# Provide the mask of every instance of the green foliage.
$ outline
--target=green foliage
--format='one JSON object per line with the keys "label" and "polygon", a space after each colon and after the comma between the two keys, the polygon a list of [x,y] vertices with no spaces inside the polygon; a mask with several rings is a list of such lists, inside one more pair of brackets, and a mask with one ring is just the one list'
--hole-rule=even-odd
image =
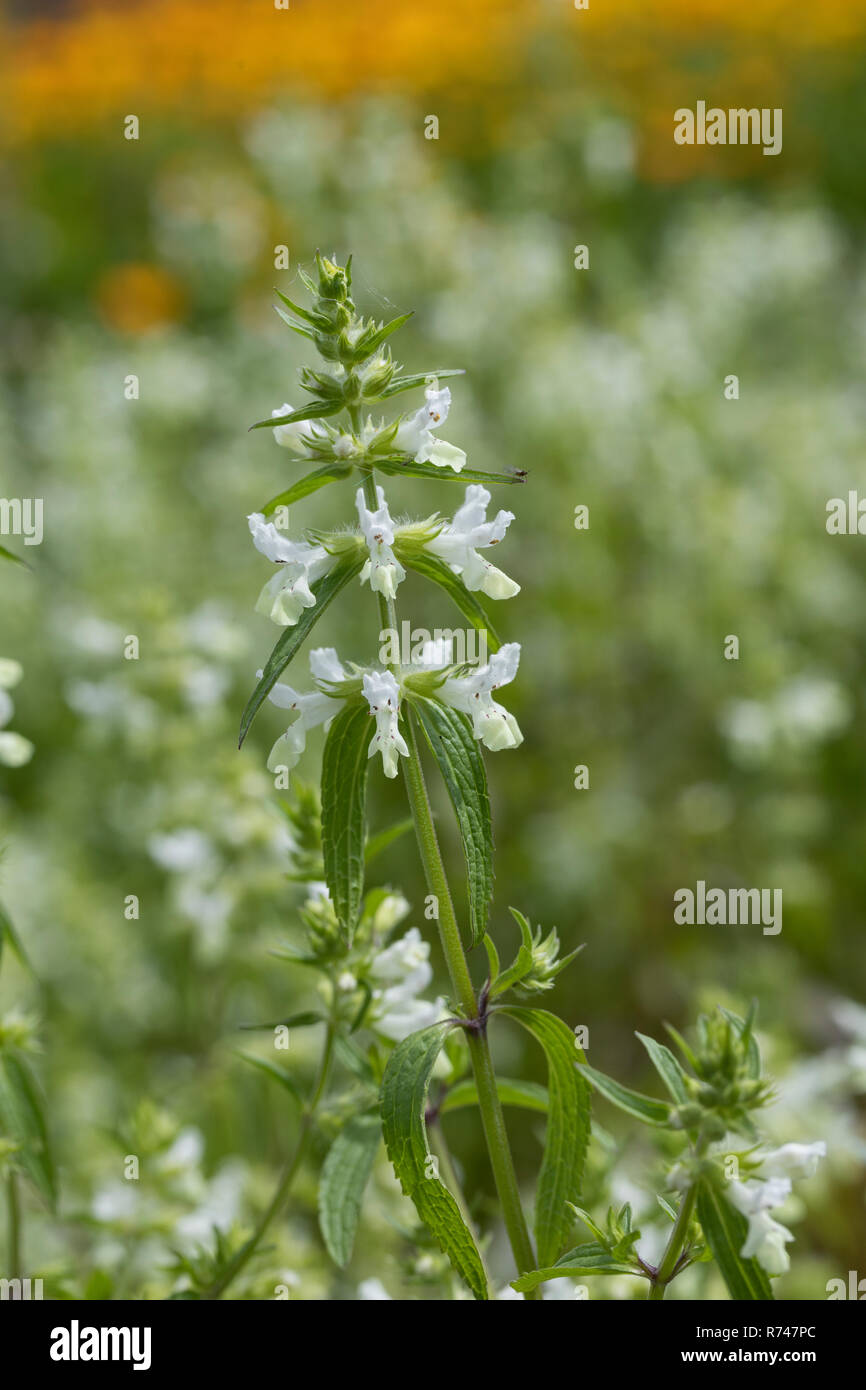
{"label": "green foliage", "polygon": [[428,1148],[424,1118],[431,1073],[451,1025],[443,1022],[411,1036],[395,1048],[389,1060],[382,1083],[382,1128],[388,1154],[404,1193],[411,1198],[420,1218],[477,1299],[486,1299],[488,1295],[486,1275],[472,1234],[464,1223],[456,1201],[438,1176],[438,1164]]}
{"label": "green foliage", "polygon": [[362,1114],[349,1119],[333,1142],[323,1166],[318,1192],[319,1223],[322,1235],[332,1259],[340,1266],[345,1266],[351,1258],[364,1193],[381,1138],[382,1126],[379,1114]]}
{"label": "green foliage", "polygon": [[340,925],[348,940],[353,936],[363,897],[366,832],[366,796],[369,759],[370,719],[367,703],[348,703],[333,719],[325,745],[322,768],[322,832],[325,875],[331,899]]}
{"label": "green foliage", "polygon": [[577,1201],[581,1194],[584,1166],[590,1132],[590,1089],[577,1070],[576,1063],[584,1054],[576,1047],[574,1036],[563,1021],[547,1011],[510,1006],[503,1006],[502,1013],[516,1020],[534,1036],[544,1050],[548,1065],[548,1107],[544,1154],[536,1188],[535,1229],[539,1265],[545,1266],[554,1262],[572,1226],[567,1203]]}
{"label": "green foliage", "polygon": [[447,787],[460,830],[467,872],[470,921],[470,945],[478,945],[484,936],[493,890],[493,841],[486,771],[478,742],[473,736],[469,720],[465,715],[432,698],[415,693],[409,699]]}
{"label": "green foliage", "polygon": [[769,1279],[755,1258],[743,1258],[740,1251],[746,1239],[748,1224],[746,1218],[733,1207],[716,1184],[707,1180],[699,1183],[697,1201],[697,1212],[707,1244],[718,1265],[732,1299],[768,1301],[774,1298]]}

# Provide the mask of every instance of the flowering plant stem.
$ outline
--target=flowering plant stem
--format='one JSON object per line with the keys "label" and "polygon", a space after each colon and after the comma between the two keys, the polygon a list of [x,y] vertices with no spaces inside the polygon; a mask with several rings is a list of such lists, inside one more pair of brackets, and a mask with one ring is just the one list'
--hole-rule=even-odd
{"label": "flowering plant stem", "polygon": [[[405,725],[409,757],[401,759],[406,787],[427,884],[437,903],[437,924],[455,998],[468,1024],[465,1030],[475,1079],[484,1135],[507,1232],[518,1272],[534,1269],[536,1262],[521,1200],[486,1030],[486,1017],[481,1011],[471,979],[429,801],[418,746],[414,717],[410,711]],[[377,593],[382,627],[398,632],[395,601]],[[372,470],[364,480],[364,493],[371,510],[377,506],[375,477]],[[534,1300],[540,1295],[534,1290],[524,1296]]]}
{"label": "flowering plant stem", "polygon": [[677,1215],[676,1221],[672,1230],[660,1264],[650,1281],[648,1299],[655,1301],[664,1300],[668,1284],[677,1272],[695,1209],[697,1197],[697,1183],[692,1183],[682,1198]]}

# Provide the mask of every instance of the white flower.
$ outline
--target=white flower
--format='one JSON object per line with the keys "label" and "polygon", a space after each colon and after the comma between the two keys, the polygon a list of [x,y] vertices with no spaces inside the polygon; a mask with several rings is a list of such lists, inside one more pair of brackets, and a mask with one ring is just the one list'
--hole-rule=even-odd
{"label": "white flower", "polygon": [[389,672],[370,672],[363,676],[363,693],[376,720],[377,730],[369,745],[368,756],[372,757],[377,751],[382,753],[384,773],[387,778],[395,778],[398,770],[398,755],[409,756],[409,750],[398,728],[399,708],[399,689],[395,677]]}
{"label": "white flower", "polygon": [[395,445],[398,450],[411,454],[417,463],[429,462],[438,467],[450,467],[456,472],[461,471],[466,461],[466,455],[464,451],[436,437],[432,431],[446,420],[450,406],[451,394],[448,388],[440,390],[430,385],[425,392],[425,404],[412,416],[400,423],[395,438]]}
{"label": "white flower", "polygon": [[477,668],[468,675],[447,677],[436,693],[443,702],[471,716],[474,736],[492,751],[517,747],[524,739],[514,717],[492,698],[493,692],[500,686],[513,680],[517,672],[520,655],[520,644],[508,643],[492,656],[487,664]]}
{"label": "white flower", "polygon": [[431,982],[433,974],[429,961],[430,948],[416,927],[412,928],[401,938],[382,951],[374,961],[369,975],[373,984],[385,987],[374,990],[373,1025],[377,1031],[394,1042],[399,1042],[412,1033],[431,1025],[440,1019],[445,1004],[441,997],[430,1003],[417,997]]}
{"label": "white flower", "polygon": [[486,521],[487,508],[492,496],[483,486],[473,484],[466,488],[464,504],[455,512],[452,521],[444,524],[438,535],[428,542],[427,549],[445,560],[457,574],[461,574],[468,589],[482,591],[493,599],[508,599],[520,591],[519,585],[477,553],[478,548],[487,548],[502,541],[515,514],[501,509],[493,521]]}
{"label": "white flower", "polygon": [[362,582],[369,580],[371,589],[393,600],[398,586],[405,577],[405,570],[393,553],[394,531],[383,489],[378,485],[376,489],[378,508],[375,512],[366,509],[363,488],[357,489],[356,502],[360,524],[369,552],[369,558],[365,563],[360,576]]}
{"label": "white flower", "polygon": [[770,1215],[770,1210],[781,1205],[791,1192],[790,1178],[771,1177],[766,1181],[731,1182],[729,1186],[730,1199],[736,1208],[748,1218],[748,1234],[740,1252],[743,1258],[756,1258],[768,1274],[775,1275],[785,1273],[791,1264],[785,1246],[794,1239],[793,1234]]}
{"label": "white flower", "polygon": [[[321,442],[327,439],[327,433],[317,421],[303,421],[275,427],[273,431],[275,442],[299,454],[306,454],[305,441]],[[280,418],[292,413],[294,408],[285,402],[281,408],[272,411],[272,418]]]}
{"label": "white flower", "polygon": [[260,553],[280,567],[275,575],[263,588],[256,603],[256,611],[263,613],[280,626],[294,626],[303,610],[314,606],[316,601],[310,586],[328,572],[334,563],[334,558],[320,545],[312,545],[305,541],[293,541],[284,535],[260,513],[254,513],[247,517],[254,544]]}
{"label": "white flower", "polygon": [[361,1282],[358,1288],[358,1300],[363,1301],[393,1301],[381,1281],[377,1278],[370,1278]]}
{"label": "white flower", "polygon": [[826,1156],[827,1150],[826,1142],[820,1141],[810,1144],[788,1143],[768,1153],[761,1161],[761,1176],[784,1178],[811,1177],[816,1173],[820,1159]]}
{"label": "white flower", "polygon": [[33,755],[34,745],[27,739],[16,732],[3,729],[14,713],[14,705],[7,689],[16,685],[21,679],[23,672],[21,665],[13,659],[3,657],[0,661],[0,731],[0,764],[11,767],[18,767],[27,763]]}
{"label": "white flower", "polygon": [[214,868],[215,859],[213,843],[207,835],[193,827],[185,827],[166,834],[155,833],[149,838],[148,847],[151,857],[164,869],[173,872],[207,871]]}
{"label": "white flower", "polygon": [[[269,699],[279,707],[293,712],[293,717],[286,732],[274,744],[268,759],[267,768],[274,773],[281,767],[294,768],[305,748],[307,732],[331,719],[343,705],[343,700],[334,698],[318,690],[308,693],[298,692],[288,685],[277,683],[269,693]],[[309,653],[310,670],[315,678],[330,683],[345,680],[345,674],[334,648],[318,648]]]}

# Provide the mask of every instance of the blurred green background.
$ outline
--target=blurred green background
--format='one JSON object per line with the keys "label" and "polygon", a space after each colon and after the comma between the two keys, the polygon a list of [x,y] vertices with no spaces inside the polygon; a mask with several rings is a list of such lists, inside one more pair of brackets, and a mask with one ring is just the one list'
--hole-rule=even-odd
{"label": "blurred green background", "polygon": [[[24,550],[33,571],[4,568],[2,650],[24,664],[13,726],[36,745],[28,766],[0,769],[1,897],[27,945],[41,985],[5,957],[0,1001],[39,1019],[40,1072],[63,1181],[60,1220],[27,1203],[26,1260],[56,1294],[161,1298],[173,1285],[167,1250],[207,1238],[212,1221],[245,1223],[267,1196],[296,1124],[281,1096],[235,1060],[240,1022],[282,1016],[309,1003],[311,982],[267,954],[297,928],[285,822],[264,762],[281,720],[266,710],[239,755],[237,717],[274,630],[251,610],[264,576],[244,519],[293,478],[292,458],[246,426],[299,395],[294,369],[307,358],[270,309],[274,283],[294,297],[315,249],[354,256],[357,304],[377,318],[416,309],[394,352],[409,370],[463,365],[446,433],[479,468],[528,468],[527,486],[495,493],[517,515],[499,562],[524,588],[496,613],[503,637],[523,643],[522,671],[506,697],[526,736],[519,752],[488,757],[498,851],[494,924],[505,955],[516,940],[509,904],[586,949],[548,1000],[570,1025],[587,1024],[593,1065],[652,1090],[635,1032],[687,1025],[699,1008],[759,1000],[762,1041],[780,1090],[767,1124],[777,1140],[828,1141],[829,1161],[804,1191],[783,1297],[824,1299],[826,1280],[863,1267],[866,1056],[863,815],[866,570],[862,538],[826,534],[826,502],[862,485],[864,309],[864,5],[834,3],[788,32],[778,5],[660,4],[651,29],[622,3],[597,14],[548,3],[446,7],[438,19],[413,4],[265,7],[162,0],[123,8],[44,6],[43,20],[9,21],[8,199],[2,216],[4,381],[0,417],[3,495],[44,498],[45,543]],[[336,1276],[315,1232],[314,1167],[240,1293],[268,1297],[280,1270],[299,1299],[354,1297],[360,1281],[378,1275],[393,1296],[435,1296],[400,1233],[393,1184],[383,1160],[352,1267]],[[784,107],[784,153],[674,147],[671,112],[696,102]],[[673,925],[673,891],[697,882],[783,889],[784,931]],[[654,1151],[598,1101],[611,1141],[594,1159],[595,1180],[653,1213]],[[377,625],[367,590],[352,590],[316,633],[348,658],[369,659]],[[483,1221],[493,1208],[476,1119],[458,1115],[451,1136]],[[420,927],[424,886],[408,838],[377,865],[376,879],[404,890]],[[295,509],[296,527],[353,519],[353,483],[327,489]],[[392,510],[424,515],[461,495],[405,483],[388,487]],[[511,1112],[516,1158],[528,1184],[540,1156],[538,1124]],[[413,578],[400,590],[403,609],[429,628],[451,618]],[[509,1033],[497,1042],[507,1071],[543,1079],[543,1061]],[[401,786],[373,778],[375,824],[401,815]],[[165,837],[199,832],[184,863],[166,867]],[[121,1168],[124,1154],[142,1154],[147,1176],[131,1193]],[[443,841],[455,867],[461,853],[442,803]],[[298,772],[314,779],[321,742],[315,737]],[[292,1058],[303,1073],[315,1041],[306,1033]],[[725,635],[739,635],[740,660],[723,659]],[[575,765],[589,765],[590,790],[573,789]],[[127,114],[140,116],[140,139],[122,138]],[[139,660],[123,660],[125,636],[139,637]],[[575,245],[589,246],[589,270],[574,269]],[[589,530],[574,530],[576,505],[589,506]],[[277,246],[289,247],[290,270],[273,270]],[[730,373],[740,377],[739,400],[723,396]],[[123,916],[128,894],[141,900],[138,920]],[[612,1280],[591,1296],[630,1296]],[[429,114],[439,116],[439,139],[423,138]]]}

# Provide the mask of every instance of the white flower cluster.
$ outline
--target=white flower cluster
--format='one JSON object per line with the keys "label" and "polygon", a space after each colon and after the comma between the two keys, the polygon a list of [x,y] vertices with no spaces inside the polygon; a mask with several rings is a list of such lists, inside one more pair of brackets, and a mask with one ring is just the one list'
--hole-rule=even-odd
{"label": "white flower cluster", "polygon": [[[402,689],[391,671],[367,671],[360,678],[344,668],[334,648],[316,648],[309,653],[310,671],[319,688],[311,692],[300,692],[284,683],[274,684],[268,698],[280,708],[291,711],[291,723],[272,747],[267,766],[271,772],[295,767],[305,748],[308,731],[328,723],[345,704],[347,697],[338,693],[336,688],[349,682],[356,682],[377,725],[369,746],[369,757],[381,752],[385,777],[397,777],[400,756],[408,757],[409,750],[399,728]],[[518,747],[523,736],[514,717],[493,698],[493,692],[516,677],[520,655],[520,644],[507,643],[484,664],[465,674],[449,674],[451,643],[437,641],[425,643],[421,662],[408,669],[406,674],[442,671],[444,677],[434,693],[441,701],[471,717],[474,736],[492,751]]]}
{"label": "white flower cluster", "polygon": [[761,1161],[759,1171],[747,1180],[730,1182],[728,1194],[733,1204],[748,1220],[748,1234],[740,1252],[744,1259],[754,1257],[769,1275],[778,1275],[786,1272],[791,1264],[785,1246],[795,1238],[790,1230],[775,1219],[770,1212],[786,1203],[792,1189],[792,1179],[814,1176],[820,1159],[826,1155],[826,1143],[819,1141],[808,1145],[789,1143],[767,1153]]}
{"label": "white flower cluster", "polygon": [[[519,593],[519,585],[477,552],[503,541],[514,514],[501,509],[492,521],[485,519],[491,496],[484,487],[476,484],[466,487],[464,502],[449,522],[434,519],[422,547],[447,563],[454,574],[461,576],[469,591],[481,591],[494,600],[508,599]],[[262,589],[255,608],[280,626],[295,626],[303,611],[317,602],[311,587],[328,573],[338,561],[338,555],[317,544],[289,539],[260,513],[247,517],[255,548],[280,568]],[[377,486],[377,509],[369,510],[361,487],[357,490],[356,501],[360,530],[369,553],[359,577],[375,591],[393,599],[406,571],[392,549],[401,536],[419,532],[416,525],[396,526],[391,516],[383,487]]]}

